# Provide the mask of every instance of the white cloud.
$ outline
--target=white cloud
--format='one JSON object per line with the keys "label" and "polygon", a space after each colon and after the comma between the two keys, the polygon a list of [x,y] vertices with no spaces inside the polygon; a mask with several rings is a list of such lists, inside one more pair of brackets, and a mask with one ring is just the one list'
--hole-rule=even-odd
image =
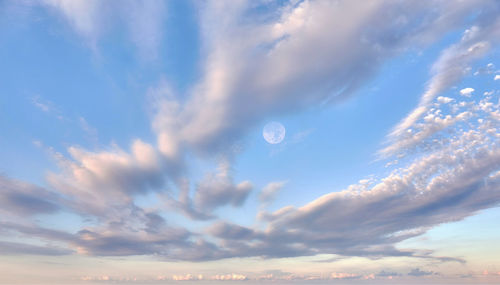
{"label": "white cloud", "polygon": [[500,75],[495,75],[494,80],[500,80]]}
{"label": "white cloud", "polygon": [[466,97],[470,97],[475,90],[472,88],[468,87],[468,88],[461,89],[460,92],[461,95]]}
{"label": "white cloud", "polygon": [[455,99],[449,97],[441,96],[440,95],[437,99],[437,103],[438,102],[442,104],[446,104],[451,102]]}

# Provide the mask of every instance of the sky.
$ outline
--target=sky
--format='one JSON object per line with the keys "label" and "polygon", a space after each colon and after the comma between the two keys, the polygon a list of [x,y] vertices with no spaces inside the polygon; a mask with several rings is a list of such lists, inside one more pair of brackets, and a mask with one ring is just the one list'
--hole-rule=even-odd
{"label": "sky", "polygon": [[0,284],[178,284],[331,284],[499,284],[500,278],[500,91],[500,2],[495,0],[364,1],[324,0],[185,0],[36,0],[0,0]]}

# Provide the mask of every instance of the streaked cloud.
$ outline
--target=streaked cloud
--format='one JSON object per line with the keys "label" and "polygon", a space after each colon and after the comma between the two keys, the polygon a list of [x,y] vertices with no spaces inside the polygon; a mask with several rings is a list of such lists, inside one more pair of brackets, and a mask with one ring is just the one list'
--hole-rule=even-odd
{"label": "streaked cloud", "polygon": [[96,50],[100,39],[108,33],[111,28],[125,26],[129,34],[131,42],[138,48],[140,56],[147,59],[153,59],[157,58],[163,34],[161,26],[164,19],[166,8],[165,1],[155,0],[143,2],[131,0],[118,1],[78,0],[45,0],[40,3],[52,9],[62,16],[76,32],[85,39],[91,48]]}
{"label": "streaked cloud", "polygon": [[38,214],[48,214],[58,212],[62,208],[60,204],[63,200],[58,194],[32,184],[10,178],[0,174],[0,212],[5,216],[15,215],[18,216],[30,216]]}

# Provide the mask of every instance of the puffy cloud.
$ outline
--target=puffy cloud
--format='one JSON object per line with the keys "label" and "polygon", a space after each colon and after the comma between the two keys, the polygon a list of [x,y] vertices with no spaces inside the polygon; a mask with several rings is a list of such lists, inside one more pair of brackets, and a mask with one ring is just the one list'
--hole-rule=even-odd
{"label": "puffy cloud", "polygon": [[399,151],[400,157],[405,151],[411,153],[413,149],[418,146],[428,147],[423,144],[423,142],[434,134],[460,122],[464,121],[471,117],[471,112],[465,111],[455,115],[448,114],[443,116],[440,109],[436,109],[432,108],[425,112],[425,115],[421,123],[415,123],[411,129],[408,129],[405,135],[399,137],[397,142],[395,142],[381,151],[384,153],[390,153]]}
{"label": "puffy cloud", "polygon": [[469,87],[467,88],[465,88],[460,90],[460,94],[463,96],[470,97],[474,91],[474,89]]}
{"label": "puffy cloud", "polygon": [[495,80],[500,80],[500,75],[495,75],[494,80],[497,81]]}
{"label": "puffy cloud", "polygon": [[442,104],[446,104],[451,102],[455,99],[449,97],[441,96],[440,95],[437,99],[437,103],[438,102]]}

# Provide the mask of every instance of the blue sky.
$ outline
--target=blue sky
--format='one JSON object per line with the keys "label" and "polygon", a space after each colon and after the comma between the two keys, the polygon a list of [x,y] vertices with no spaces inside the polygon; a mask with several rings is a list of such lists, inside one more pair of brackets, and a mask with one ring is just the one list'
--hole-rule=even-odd
{"label": "blue sky", "polygon": [[[397,284],[436,283],[497,283],[500,279],[498,218],[500,197],[500,90],[500,5],[495,0],[403,2],[391,1],[194,1],[0,0],[0,270],[0,284],[62,283],[88,284],[105,282],[151,284],[177,281],[275,283],[295,281],[299,283],[326,282]],[[272,121],[283,124],[287,134],[279,144],[268,143],[263,137],[263,128]]]}

